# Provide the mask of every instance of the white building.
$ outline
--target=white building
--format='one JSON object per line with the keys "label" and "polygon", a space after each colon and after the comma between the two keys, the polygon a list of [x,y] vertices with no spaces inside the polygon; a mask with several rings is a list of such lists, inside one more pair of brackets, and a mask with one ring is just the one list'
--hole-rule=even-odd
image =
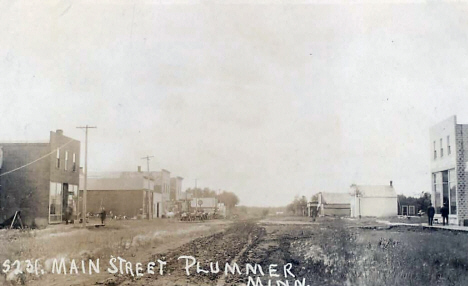
{"label": "white building", "polygon": [[217,209],[218,205],[218,201],[217,198],[192,198],[191,203],[191,208],[194,210],[201,210],[208,213],[213,213],[218,210]]}
{"label": "white building", "polygon": [[431,161],[430,167],[431,173],[432,192],[431,199],[436,211],[435,218],[440,218],[440,211],[442,206],[446,204],[449,210],[449,223],[459,225],[468,224],[468,194],[467,189],[468,156],[464,155],[468,153],[468,124],[458,124],[456,116],[451,117],[435,125],[430,128],[430,143],[431,151],[430,155]]}
{"label": "white building", "polygon": [[351,193],[352,197],[351,202],[351,217],[384,217],[397,216],[398,208],[397,195],[391,181],[389,185],[355,185],[351,186]]}

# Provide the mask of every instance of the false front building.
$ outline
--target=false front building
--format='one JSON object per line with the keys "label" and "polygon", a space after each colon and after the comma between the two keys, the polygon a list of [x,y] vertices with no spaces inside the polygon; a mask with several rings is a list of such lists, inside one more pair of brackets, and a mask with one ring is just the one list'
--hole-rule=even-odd
{"label": "false front building", "polygon": [[467,185],[468,139],[468,124],[457,124],[456,116],[453,116],[433,126],[430,130],[431,162],[431,173],[432,193],[431,197],[432,203],[436,210],[435,218],[440,218],[440,209],[445,203],[449,208],[449,223],[452,224],[462,225],[468,223],[468,204]]}
{"label": "false front building", "polygon": [[[88,174],[87,189],[87,210],[92,214],[97,214],[101,212],[101,208],[105,208],[106,212],[118,217],[135,218],[143,218],[147,219],[158,218],[162,216],[162,194],[155,190],[154,182],[152,178],[148,178],[147,173],[141,172],[140,166],[137,172],[97,172]],[[82,177],[82,182],[79,189],[84,189],[84,177]]]}
{"label": "false front building", "polygon": [[69,208],[73,209],[73,215],[76,215],[78,207],[79,163],[80,155],[80,142],[71,138],[64,136],[62,129],[55,132],[51,131],[49,140],[45,142],[25,143],[12,142],[0,143],[0,222],[14,215],[16,211],[20,211],[24,223],[30,226],[52,223],[60,223],[65,217],[65,213]]}

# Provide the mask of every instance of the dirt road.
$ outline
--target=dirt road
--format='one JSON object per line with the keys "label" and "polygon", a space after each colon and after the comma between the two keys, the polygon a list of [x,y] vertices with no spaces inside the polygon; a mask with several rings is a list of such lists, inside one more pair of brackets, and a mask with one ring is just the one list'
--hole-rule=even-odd
{"label": "dirt road", "polygon": [[[106,242],[118,234],[122,235],[131,229],[135,232],[128,236],[131,240],[116,244],[123,245],[120,254],[130,262],[132,271],[136,272],[135,263],[141,262],[143,266],[142,277],[129,272],[124,262],[124,272],[113,274],[103,271],[98,275],[71,275],[66,276],[48,275],[37,280],[27,281],[27,285],[233,285],[305,285],[309,286],[318,285],[468,285],[468,234],[414,227],[389,227],[370,220],[362,221],[334,218],[322,218],[314,222],[307,218],[292,220],[254,220],[233,222],[216,222],[157,225],[157,229],[148,229],[149,225],[145,223],[138,232],[135,228],[123,229],[110,233]],[[150,263],[155,263],[153,274],[145,271]],[[114,251],[119,250],[112,246],[109,251]]]}
{"label": "dirt road", "polygon": [[[317,230],[317,226],[309,223],[296,224],[280,223],[267,223],[251,221],[237,222],[224,232],[194,240],[178,248],[166,253],[160,253],[153,255],[152,260],[162,257],[167,261],[164,274],[147,276],[140,279],[136,279],[132,277],[116,277],[103,283],[109,285],[247,285],[269,285],[276,285],[277,281],[291,285],[323,285],[328,282],[340,284],[344,282],[345,277],[321,277],[317,279],[317,272],[327,273],[319,252],[317,257],[308,256],[310,252],[302,252],[299,247],[305,241],[309,241]],[[179,258],[183,256],[189,256],[195,258],[201,271],[197,271],[197,264],[189,268],[190,275],[187,275],[186,267],[195,261],[191,259]],[[234,268],[233,272],[229,266]],[[303,246],[307,248],[307,243]]]}
{"label": "dirt road", "polygon": [[[464,285],[468,280],[468,259],[458,249],[468,250],[467,235],[441,231],[434,231],[408,227],[388,229],[384,228],[373,229],[361,228],[360,224],[342,219],[331,219],[318,222],[276,221],[246,221],[233,224],[224,232],[194,240],[169,252],[156,254],[151,258],[163,257],[167,262],[165,273],[161,275],[144,276],[138,280],[128,277],[116,277],[107,281],[107,285],[309,285],[425,285],[429,284],[446,285]],[[190,267],[188,276],[185,267],[195,261],[188,259],[177,259],[183,256],[193,256],[203,271],[197,272],[197,264]],[[230,266],[237,265],[239,269],[232,272],[226,263]],[[247,265],[256,267],[255,273]],[[456,250],[450,245],[458,245]],[[216,262],[220,265],[217,271]]]}

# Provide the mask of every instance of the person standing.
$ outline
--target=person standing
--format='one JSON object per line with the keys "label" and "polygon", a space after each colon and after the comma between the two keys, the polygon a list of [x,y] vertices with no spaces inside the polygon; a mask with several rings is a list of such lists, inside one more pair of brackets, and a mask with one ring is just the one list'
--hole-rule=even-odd
{"label": "person standing", "polygon": [[443,207],[440,209],[442,210],[440,210],[443,222],[444,227],[445,226],[445,222],[447,222],[447,226],[449,224],[448,222],[449,210],[447,204],[445,203]]}
{"label": "person standing", "polygon": [[104,207],[102,207],[100,215],[101,221],[101,225],[104,225],[104,222],[106,218],[106,211]]}
{"label": "person standing", "polygon": [[433,219],[435,214],[435,210],[431,203],[430,202],[428,209],[427,208],[428,221],[428,225],[431,226],[433,225]]}

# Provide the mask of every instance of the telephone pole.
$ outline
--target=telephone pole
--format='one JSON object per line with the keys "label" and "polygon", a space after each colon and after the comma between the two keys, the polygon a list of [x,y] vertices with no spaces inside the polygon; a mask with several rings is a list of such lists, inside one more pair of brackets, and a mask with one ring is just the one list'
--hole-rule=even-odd
{"label": "telephone pole", "polygon": [[195,189],[194,193],[196,206],[196,210],[198,213],[198,198],[197,191],[198,193],[197,186],[197,180],[199,179],[195,179]]}
{"label": "telephone pole", "polygon": [[[148,187],[148,191],[150,191],[150,175],[149,164],[150,158],[152,158],[155,156],[147,156],[140,159],[145,159],[147,162],[147,173]],[[143,209],[144,213],[145,211],[146,203],[146,196],[144,196]],[[149,219],[149,214],[150,213],[146,214],[147,218]],[[150,209],[150,206],[148,206],[148,213]],[[149,198],[149,194],[148,192],[148,196]]]}
{"label": "telephone pole", "polygon": [[82,220],[83,222],[82,227],[86,227],[86,215],[87,211],[86,207],[87,193],[87,173],[88,169],[87,165],[88,145],[88,129],[94,129],[98,127],[85,125],[87,126],[80,126],[75,128],[81,129],[85,129],[85,159],[84,180],[84,188],[83,195],[82,216]]}

